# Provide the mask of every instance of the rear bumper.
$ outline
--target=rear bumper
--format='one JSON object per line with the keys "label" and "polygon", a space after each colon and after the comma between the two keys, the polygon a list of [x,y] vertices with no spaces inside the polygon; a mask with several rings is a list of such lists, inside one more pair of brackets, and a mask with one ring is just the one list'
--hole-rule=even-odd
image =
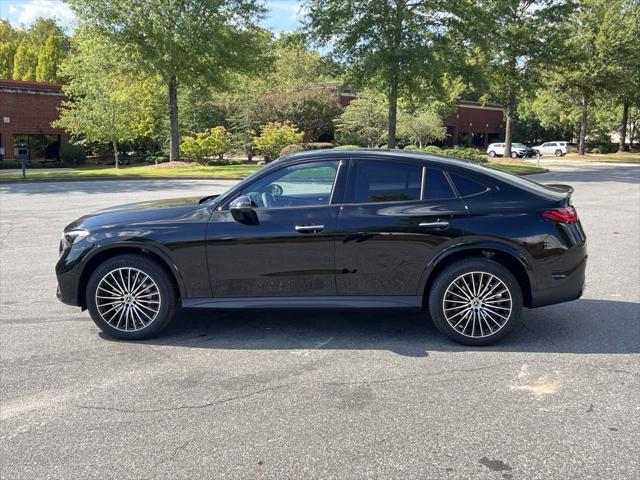
{"label": "rear bumper", "polygon": [[571,270],[553,275],[553,279],[550,287],[532,291],[531,308],[539,307],[576,300],[581,297],[585,286],[585,277],[587,257],[586,254],[581,262]]}

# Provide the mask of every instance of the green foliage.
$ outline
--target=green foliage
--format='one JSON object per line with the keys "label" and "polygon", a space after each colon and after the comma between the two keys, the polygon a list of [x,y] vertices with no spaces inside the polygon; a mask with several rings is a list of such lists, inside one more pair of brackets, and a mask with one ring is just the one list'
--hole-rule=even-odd
{"label": "green foliage", "polygon": [[[60,112],[60,119],[53,124],[70,132],[75,136],[90,142],[107,143],[111,144],[152,137],[162,124],[163,120],[157,79],[144,76],[130,69],[133,59],[129,57],[123,57],[121,52],[115,44],[94,30],[84,27],[77,30],[72,41],[73,50],[60,67],[61,74],[69,80],[63,88],[69,100],[64,102]],[[112,146],[117,157],[117,148]]]}
{"label": "green foliage", "polygon": [[[438,74],[442,57],[438,52],[451,3],[437,1],[419,2],[376,0],[308,0],[305,5],[308,12],[306,28],[321,44],[330,45],[335,55],[348,65],[350,77],[356,85],[376,86],[388,93],[389,105],[387,124],[388,132],[387,138],[390,149],[395,146],[397,99],[404,92],[415,92],[420,89],[429,89],[431,78],[439,78]],[[370,136],[366,143],[372,144]]]}
{"label": "green foliage", "polygon": [[386,137],[388,128],[388,108],[387,103],[381,95],[371,91],[364,93],[362,97],[354,100],[346,107],[344,111],[335,121],[336,131],[339,143],[355,144],[371,148],[377,147],[386,141]]}
{"label": "green foliage", "polygon": [[414,151],[418,151],[423,153],[436,154],[461,159],[478,163],[486,163],[487,159],[483,156],[477,154],[475,150],[471,148],[442,148],[435,146],[428,146],[421,148],[413,148],[407,149],[405,146],[405,150]]}
{"label": "green foliage", "polygon": [[260,135],[253,138],[256,149],[263,154],[267,162],[275,159],[282,149],[286,146],[300,143],[304,136],[303,132],[299,132],[296,126],[289,123],[270,122],[260,128]]}
{"label": "green foliage", "polygon": [[135,58],[135,66],[150,77],[158,77],[166,85],[168,94],[170,157],[173,161],[179,157],[179,134],[177,98],[180,87],[203,85],[222,87],[230,79],[230,73],[254,71],[267,35],[256,24],[266,10],[255,0],[223,0],[215,2],[208,0],[185,0],[180,2],[161,0],[113,0],[97,2],[93,0],[67,0],[82,23],[93,27]]}
{"label": "green foliage", "polygon": [[305,134],[305,141],[314,142],[322,136],[331,136],[334,130],[333,121],[343,110],[332,91],[327,88],[320,87],[261,96],[255,103],[252,118],[256,126],[272,122],[287,122],[297,125]]}
{"label": "green foliage", "polygon": [[196,133],[195,137],[183,137],[181,148],[184,155],[189,158],[201,163],[208,157],[219,156],[221,160],[223,156],[230,148],[231,142],[229,132],[222,126],[212,128],[209,132]]}
{"label": "green foliage", "polygon": [[399,116],[398,125],[398,138],[409,141],[414,145],[420,148],[424,145],[431,142],[442,140],[446,139],[446,130],[439,115],[432,111],[425,109],[412,114],[402,112]]}
{"label": "green foliage", "polygon": [[65,164],[72,165],[78,165],[84,163],[86,159],[86,152],[84,147],[68,142],[61,144],[59,153],[60,161]]}
{"label": "green foliage", "polygon": [[37,58],[37,54],[25,41],[19,44],[14,57],[14,63],[12,77],[15,80],[35,80],[36,75]]}
{"label": "green foliage", "polygon": [[303,143],[302,146],[303,147],[305,151],[313,150],[330,149],[334,147],[333,143],[327,142],[311,142],[307,143]]}
{"label": "green foliage", "polygon": [[353,150],[361,148],[359,145],[351,144],[348,144],[344,145],[340,145],[335,147],[336,150]]}
{"label": "green foliage", "polygon": [[305,149],[300,145],[297,144],[293,145],[289,145],[283,148],[280,152],[279,157],[281,157],[298,153],[305,151]]}
{"label": "green foliage", "polygon": [[57,72],[59,66],[66,54],[65,43],[63,38],[56,35],[50,35],[47,39],[44,45],[41,49],[38,58],[35,75],[35,79],[40,82],[58,82],[60,79]]}

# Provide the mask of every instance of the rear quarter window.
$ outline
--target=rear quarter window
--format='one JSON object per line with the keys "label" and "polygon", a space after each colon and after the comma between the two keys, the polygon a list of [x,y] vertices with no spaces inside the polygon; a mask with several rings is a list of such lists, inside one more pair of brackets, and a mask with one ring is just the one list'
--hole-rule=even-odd
{"label": "rear quarter window", "polygon": [[466,197],[479,194],[484,192],[488,190],[488,187],[476,181],[464,176],[452,173],[449,174],[453,182],[461,197]]}

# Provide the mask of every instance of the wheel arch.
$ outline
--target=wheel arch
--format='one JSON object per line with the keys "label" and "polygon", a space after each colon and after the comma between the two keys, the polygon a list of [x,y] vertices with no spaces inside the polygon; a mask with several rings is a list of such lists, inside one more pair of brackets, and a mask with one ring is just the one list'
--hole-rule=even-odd
{"label": "wheel arch", "polygon": [[107,246],[94,251],[86,261],[79,278],[77,291],[78,299],[78,304],[83,309],[87,308],[85,295],[88,282],[93,272],[102,264],[106,261],[117,256],[127,254],[133,254],[140,255],[155,262],[168,273],[179,293],[180,298],[184,298],[185,290],[183,279],[177,267],[160,248],[150,245],[131,242],[130,243]]}
{"label": "wheel arch", "polygon": [[534,280],[527,257],[515,247],[495,242],[487,242],[467,245],[441,252],[429,263],[421,280],[420,288],[423,296],[423,302],[426,303],[431,286],[440,273],[450,265],[460,260],[467,258],[481,257],[493,260],[507,268],[516,278],[521,288],[524,306],[530,307],[532,303],[532,292],[534,285]]}

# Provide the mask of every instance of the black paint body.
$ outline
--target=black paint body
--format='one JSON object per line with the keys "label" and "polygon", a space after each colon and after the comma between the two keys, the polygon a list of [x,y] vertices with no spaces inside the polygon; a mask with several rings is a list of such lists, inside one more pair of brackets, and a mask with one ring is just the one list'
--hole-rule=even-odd
{"label": "black paint body", "polygon": [[[570,206],[570,193],[566,187],[551,188],[485,167],[434,155],[386,152],[328,150],[298,154],[269,164],[222,195],[201,200],[197,198],[138,203],[105,210],[76,220],[64,230],[85,229],[90,235],[70,247],[63,249],[56,270],[59,286],[58,296],[64,303],[86,307],[85,291],[88,278],[97,265],[114,254],[137,251],[154,257],[173,273],[184,307],[359,307],[366,306],[421,307],[424,292],[442,266],[468,255],[485,255],[507,265],[517,276],[528,308],[576,299],[582,294],[586,261],[586,238],[580,223],[557,223],[542,216],[542,210]],[[282,167],[321,160],[339,160],[340,164],[329,206],[255,208],[255,222],[238,222],[229,210],[229,204],[253,182]],[[366,160],[383,162],[408,162],[444,172],[453,192],[450,198],[431,200],[426,199],[377,203],[352,203],[350,173],[358,161]],[[485,191],[467,196],[460,195],[453,180],[457,174],[485,186]],[[320,232],[298,233],[295,225],[324,225]],[[424,228],[419,223],[447,222],[447,227]]]}

